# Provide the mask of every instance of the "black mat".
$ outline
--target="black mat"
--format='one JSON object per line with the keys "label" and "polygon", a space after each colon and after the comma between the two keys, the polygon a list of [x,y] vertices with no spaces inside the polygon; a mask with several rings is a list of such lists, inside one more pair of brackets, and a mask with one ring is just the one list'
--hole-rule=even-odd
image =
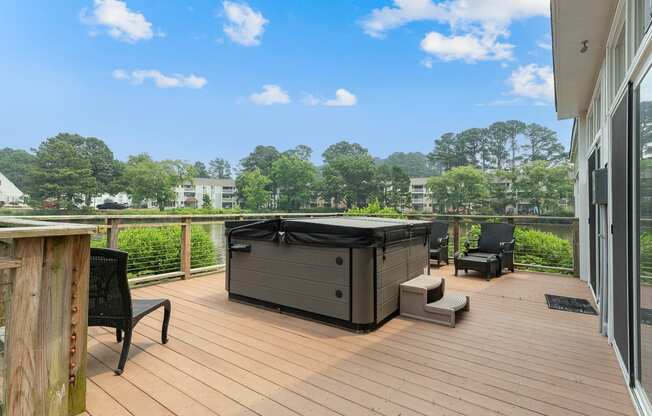
{"label": "black mat", "polygon": [[652,311],[651,309],[641,308],[639,312],[641,323],[647,325],[652,325]]}
{"label": "black mat", "polygon": [[598,315],[596,311],[590,303],[590,302],[585,299],[568,297],[555,295],[545,294],[546,301],[550,309],[553,309],[571,312],[594,315]]}

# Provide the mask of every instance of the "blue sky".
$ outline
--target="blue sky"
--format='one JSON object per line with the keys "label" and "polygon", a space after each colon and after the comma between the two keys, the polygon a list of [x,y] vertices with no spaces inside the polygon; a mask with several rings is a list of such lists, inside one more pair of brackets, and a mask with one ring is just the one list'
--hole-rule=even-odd
{"label": "blue sky", "polygon": [[396,151],[431,151],[433,140],[446,132],[487,125],[494,121],[512,119],[541,123],[557,131],[566,145],[571,127],[570,121],[557,122],[552,97],[550,30],[547,0],[436,0],[225,1],[66,0],[48,8],[42,1],[0,2],[0,90],[0,147],[31,148],[58,132],[72,132],[104,139],[120,159],[144,151],[156,158],[176,158],[191,161],[223,157],[236,163],[258,144],[273,145],[283,150],[303,143],[315,149],[315,162],[327,146],[343,139],[359,142],[380,158]]}

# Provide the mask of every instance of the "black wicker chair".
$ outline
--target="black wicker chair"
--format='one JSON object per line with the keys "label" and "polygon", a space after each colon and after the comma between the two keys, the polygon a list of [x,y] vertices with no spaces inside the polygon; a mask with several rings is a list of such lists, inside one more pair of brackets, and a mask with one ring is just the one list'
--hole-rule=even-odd
{"label": "black wicker chair", "polygon": [[127,278],[127,262],[128,254],[119,250],[92,248],[90,265],[89,307],[88,325],[116,328],[116,342],[121,342],[124,334],[124,342],[117,369],[114,371],[118,375],[122,374],[128,355],[131,342],[133,329],[140,319],[159,308],[164,307],[164,316],[161,341],[164,345],[168,340],[167,333],[171,310],[171,302],[166,299],[136,299],[132,300]]}
{"label": "black wicker chair", "polygon": [[449,242],[448,227],[449,227],[447,222],[433,221],[431,226],[430,245],[430,260],[437,260],[437,267],[442,260],[447,264],[449,264],[448,242]]}
{"label": "black wicker chair", "polygon": [[493,273],[496,277],[501,275],[504,269],[508,269],[513,272],[514,270],[514,255],[513,257],[515,243],[514,234],[515,227],[513,224],[497,223],[483,223],[477,248],[471,250],[469,241],[465,241],[465,249],[455,254],[454,260],[455,266],[455,276],[460,268],[466,270],[471,269],[484,273],[488,280]]}

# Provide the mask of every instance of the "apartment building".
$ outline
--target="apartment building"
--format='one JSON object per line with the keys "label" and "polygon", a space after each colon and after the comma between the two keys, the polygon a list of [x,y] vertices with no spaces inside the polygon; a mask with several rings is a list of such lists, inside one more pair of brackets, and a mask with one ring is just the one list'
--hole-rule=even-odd
{"label": "apartment building", "polygon": [[176,195],[174,206],[178,208],[187,207],[200,208],[204,206],[203,202],[206,194],[210,200],[212,208],[221,209],[232,208],[237,205],[237,198],[236,193],[235,180],[230,179],[196,178],[191,181],[185,183],[175,189]]}
{"label": "apartment building", "polygon": [[432,202],[429,191],[427,187],[427,182],[429,178],[425,177],[419,177],[415,178],[410,178],[410,186],[411,208],[412,211],[427,213],[432,213],[433,209]]}
{"label": "apartment building", "polygon": [[[207,195],[210,200],[210,208],[222,209],[235,208],[238,204],[235,184],[235,180],[230,179],[196,178],[174,188],[175,198],[169,202],[166,208],[204,208],[204,195]],[[93,207],[110,202],[132,207],[132,200],[126,193],[122,192],[114,195],[104,194],[93,199]],[[148,200],[141,205],[147,208],[157,208],[157,202]]]}

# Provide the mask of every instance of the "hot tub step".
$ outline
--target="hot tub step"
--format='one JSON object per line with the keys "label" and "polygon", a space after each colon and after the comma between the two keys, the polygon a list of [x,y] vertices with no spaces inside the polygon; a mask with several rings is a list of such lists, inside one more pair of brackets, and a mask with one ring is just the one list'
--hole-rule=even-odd
{"label": "hot tub step", "polygon": [[424,306],[426,316],[430,321],[447,325],[451,327],[455,327],[455,316],[456,312],[461,310],[468,311],[470,306],[470,301],[469,297],[461,294],[451,293],[444,295],[441,299],[435,302],[429,303]]}

